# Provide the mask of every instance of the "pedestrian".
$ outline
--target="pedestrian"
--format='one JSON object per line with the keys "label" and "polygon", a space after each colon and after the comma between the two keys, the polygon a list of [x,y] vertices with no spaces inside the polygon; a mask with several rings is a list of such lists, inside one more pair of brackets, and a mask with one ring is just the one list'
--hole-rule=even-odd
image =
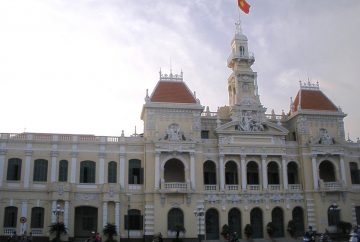
{"label": "pedestrian", "polygon": [[102,239],[99,233],[97,231],[95,238],[95,242],[101,242]]}

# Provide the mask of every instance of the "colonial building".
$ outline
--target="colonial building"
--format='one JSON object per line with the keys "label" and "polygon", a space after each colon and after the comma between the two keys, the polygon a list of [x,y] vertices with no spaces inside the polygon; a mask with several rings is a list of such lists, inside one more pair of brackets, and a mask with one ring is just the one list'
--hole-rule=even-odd
{"label": "colonial building", "polygon": [[346,141],[343,120],[346,115],[320,90],[319,84],[300,83],[299,91],[291,102],[289,111],[280,115],[273,113],[267,114],[258,94],[257,75],[251,68],[256,58],[248,51],[248,40],[237,24],[227,64],[232,71],[227,81],[229,104],[213,112],[203,106],[183,80],[183,75],[160,73],[160,79],[150,96],[146,95],[140,118],[144,121],[144,132],[130,137],[109,137],[88,135],[33,133],[0,133],[0,235],[21,234],[26,231],[34,236],[49,236],[48,225],[62,220],[70,231],[63,239],[88,237],[92,231],[101,231],[107,223],[114,223],[119,233],[118,238],[149,238],[160,231],[166,239],[175,236],[174,228],[181,224],[186,229],[179,235],[185,238],[201,237],[208,240],[220,239],[222,226],[226,224],[244,238],[244,226],[250,224],[253,229],[253,238],[268,238],[266,225],[272,221],[276,228],[274,237],[290,237],[287,228],[290,219],[295,223],[296,235],[301,235],[308,225],[319,231],[334,230],[339,221],[360,224],[360,179],[359,174],[360,158],[360,144]]}

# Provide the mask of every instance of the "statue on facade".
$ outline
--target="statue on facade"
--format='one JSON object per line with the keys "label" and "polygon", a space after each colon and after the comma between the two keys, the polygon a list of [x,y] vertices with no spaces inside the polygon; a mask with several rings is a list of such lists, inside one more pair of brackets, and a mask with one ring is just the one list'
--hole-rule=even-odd
{"label": "statue on facade", "polygon": [[323,128],[321,128],[320,131],[320,138],[319,143],[325,145],[329,145],[334,144],[333,137],[332,139],[328,133],[327,129]]}
{"label": "statue on facade", "polygon": [[255,119],[253,116],[251,111],[246,111],[242,117],[239,123],[239,129],[242,131],[264,131],[264,125],[260,121]]}
{"label": "statue on facade", "polygon": [[184,135],[183,132],[180,131],[180,128],[178,124],[172,123],[174,124],[169,125],[168,129],[165,131],[165,135],[164,140],[175,141],[187,140],[186,139]]}

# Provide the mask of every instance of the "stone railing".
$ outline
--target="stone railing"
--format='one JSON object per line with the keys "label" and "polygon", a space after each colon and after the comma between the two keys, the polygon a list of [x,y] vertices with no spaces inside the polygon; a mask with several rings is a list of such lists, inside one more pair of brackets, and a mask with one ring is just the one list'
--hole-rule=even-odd
{"label": "stone railing", "polygon": [[164,186],[165,191],[187,191],[188,187],[188,184],[187,183],[175,182],[165,182],[163,188]]}
{"label": "stone railing", "polygon": [[268,190],[271,191],[280,191],[281,189],[280,185],[276,184],[275,185],[273,184],[269,184],[268,186]]}
{"label": "stone railing", "polygon": [[324,190],[333,191],[341,190],[343,187],[341,183],[339,182],[320,182],[320,188]]}
{"label": "stone railing", "polygon": [[42,228],[31,228],[32,235],[35,236],[40,236],[44,235],[43,230]]}
{"label": "stone railing", "polygon": [[302,188],[301,184],[288,184],[288,190],[291,191],[298,191],[302,190]]}
{"label": "stone railing", "polygon": [[216,191],[217,189],[217,185],[204,185],[204,190],[207,191]]}
{"label": "stone railing", "polygon": [[239,185],[236,185],[233,184],[229,185],[225,185],[225,189],[229,191],[237,191],[239,189]]}
{"label": "stone railing", "polygon": [[252,191],[260,191],[260,185],[255,185],[251,184],[249,185],[248,183],[247,188],[247,190]]}
{"label": "stone railing", "polygon": [[9,236],[14,234],[15,231],[16,233],[16,228],[14,228],[4,227],[3,229],[3,233],[4,235],[8,235]]}

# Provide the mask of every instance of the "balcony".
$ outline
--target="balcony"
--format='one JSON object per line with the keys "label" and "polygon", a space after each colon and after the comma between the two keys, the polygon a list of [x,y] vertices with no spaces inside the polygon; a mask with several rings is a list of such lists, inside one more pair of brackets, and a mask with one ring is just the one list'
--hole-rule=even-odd
{"label": "balcony", "polygon": [[225,185],[225,190],[230,191],[235,191],[239,190],[239,185],[233,184],[229,184]]}
{"label": "balcony", "polygon": [[269,184],[268,186],[268,190],[271,191],[280,191],[281,189],[280,185],[276,184]]}
{"label": "balcony", "polygon": [[323,182],[321,179],[320,181],[320,187],[322,190],[329,191],[338,191],[343,190],[343,184],[340,182]]}
{"label": "balcony", "polygon": [[204,185],[204,190],[207,191],[216,191],[217,189],[217,185]]}
{"label": "balcony", "polygon": [[260,191],[260,185],[249,184],[251,185],[247,185],[247,190],[250,191]]}
{"label": "balcony", "polygon": [[188,192],[188,188],[190,187],[187,183],[177,182],[164,182],[162,188],[164,189],[160,189],[164,192],[168,192],[169,193],[174,192],[178,193],[177,192],[183,193]]}
{"label": "balcony", "polygon": [[302,188],[301,184],[288,184],[288,190],[291,191],[301,191],[302,189]]}
{"label": "balcony", "polygon": [[16,228],[8,227],[6,228],[5,226],[3,229],[4,236],[5,235],[9,236],[14,234],[14,231],[16,234]]}
{"label": "balcony", "polygon": [[230,67],[233,65],[233,61],[236,60],[244,60],[251,64],[253,64],[255,61],[254,54],[250,52],[248,54],[232,53],[230,55],[227,60],[227,64],[229,68]]}
{"label": "balcony", "polygon": [[31,228],[32,235],[35,236],[40,236],[44,235],[43,230],[42,228]]}

